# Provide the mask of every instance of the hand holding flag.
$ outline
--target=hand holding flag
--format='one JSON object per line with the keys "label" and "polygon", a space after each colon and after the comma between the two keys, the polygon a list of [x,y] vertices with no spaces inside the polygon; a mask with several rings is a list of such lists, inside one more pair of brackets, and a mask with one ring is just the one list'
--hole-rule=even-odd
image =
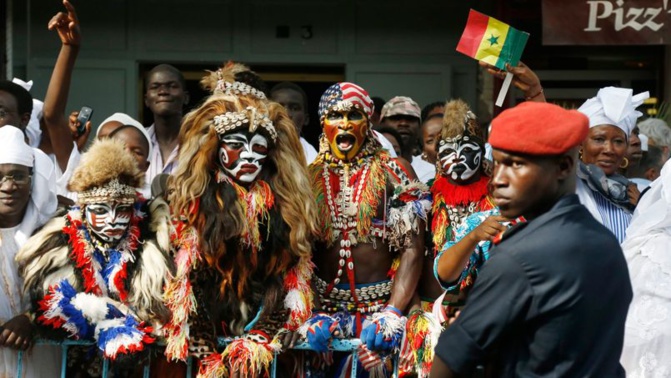
{"label": "hand holding flag", "polygon": [[[457,51],[478,60],[489,64],[501,70],[506,70],[506,63],[516,67],[519,61],[529,36],[527,32],[522,32],[500,21],[471,9],[469,13],[468,21],[457,47]],[[501,106],[512,80],[512,73],[507,73],[496,104]]]}

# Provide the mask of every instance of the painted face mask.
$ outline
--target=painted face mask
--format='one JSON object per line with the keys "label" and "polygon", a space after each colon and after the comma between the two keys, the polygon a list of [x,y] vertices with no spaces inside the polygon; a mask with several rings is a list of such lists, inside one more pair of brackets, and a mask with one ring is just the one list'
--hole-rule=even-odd
{"label": "painted face mask", "polygon": [[438,157],[442,170],[442,174],[457,183],[464,183],[471,179],[480,169],[482,162],[483,149],[478,140],[468,135],[461,136],[452,140],[440,140],[438,147]]}
{"label": "painted face mask", "polygon": [[331,110],[325,117],[323,122],[325,134],[330,146],[331,152],[337,159],[348,161],[355,157],[363,145],[368,132],[369,124],[366,115],[361,111],[353,107],[347,110]]}
{"label": "painted face mask", "polygon": [[269,148],[268,139],[260,133],[256,132],[253,133],[246,130],[241,130],[224,134],[220,137],[219,160],[222,167],[229,177],[238,182],[244,184],[248,184],[254,181],[261,171],[268,156]]}
{"label": "painted face mask", "polygon": [[110,204],[106,203],[94,203],[86,205],[84,210],[87,223],[89,228],[94,235],[102,241],[106,243],[118,243],[127,231],[130,223],[133,209],[131,205],[114,203]]}

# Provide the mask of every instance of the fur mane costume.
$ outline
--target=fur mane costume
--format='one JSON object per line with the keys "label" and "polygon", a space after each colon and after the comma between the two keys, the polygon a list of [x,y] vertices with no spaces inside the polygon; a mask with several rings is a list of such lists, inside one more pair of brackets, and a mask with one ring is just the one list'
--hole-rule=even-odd
{"label": "fur mane costume", "polygon": [[[169,250],[169,208],[161,199],[149,203],[134,189],[142,185],[144,174],[137,167],[136,161],[118,140],[97,141],[83,157],[81,163],[75,172],[70,183],[70,190],[79,192],[79,204],[70,208],[66,214],[55,217],[27,242],[16,256],[24,282],[24,290],[28,292],[33,300],[38,323],[56,330],[65,330],[70,338],[95,340],[106,358],[114,359],[118,353],[131,353],[143,350],[145,345],[153,342],[153,335],[159,335],[162,320],[167,318],[167,310],[162,302],[162,288],[171,266],[167,254]],[[97,242],[82,214],[88,203],[104,203],[109,201],[132,204],[133,208],[130,225],[117,245],[109,246]]]}
{"label": "fur mane costume", "polygon": [[[265,372],[279,347],[276,337],[285,330],[295,330],[311,315],[312,301],[310,288],[311,264],[311,240],[315,232],[316,217],[300,143],[294,126],[281,105],[261,98],[253,87],[236,81],[235,88],[245,91],[222,91],[221,88],[233,88],[228,80],[253,75],[241,65],[231,63],[202,80],[203,85],[214,93],[198,108],[185,116],[180,135],[180,161],[175,173],[168,185],[173,191],[170,198],[175,226],[173,245],[177,270],[166,289],[165,300],[173,315],[168,325],[166,355],[171,359],[185,359],[189,353],[201,359],[200,376],[220,376],[231,370],[239,370],[243,376],[257,376]],[[269,140],[268,155],[258,176],[248,185],[242,185],[223,173],[218,157],[222,134],[237,130],[262,133]],[[222,353],[216,353],[217,336],[237,337]]]}

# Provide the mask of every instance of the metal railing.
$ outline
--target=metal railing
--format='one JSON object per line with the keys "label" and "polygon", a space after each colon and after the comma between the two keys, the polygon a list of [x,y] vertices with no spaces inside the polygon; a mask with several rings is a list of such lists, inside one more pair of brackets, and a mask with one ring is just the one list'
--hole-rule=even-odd
{"label": "metal railing", "polygon": [[[357,350],[361,343],[360,339],[333,339],[329,348],[331,351],[351,353],[352,357],[351,377],[356,377],[358,366],[358,355]],[[62,353],[61,362],[61,378],[66,378],[68,348],[72,346],[94,346],[95,342],[89,341],[65,340],[62,341],[41,339],[36,341],[35,345],[56,345],[61,346]],[[19,350],[17,365],[17,378],[22,378],[23,370],[23,352]],[[186,378],[192,377],[194,360],[190,356],[186,362]],[[397,378],[398,371],[399,356],[397,352],[393,357],[393,363],[392,378]],[[102,378],[107,378],[109,373],[109,360],[103,357]],[[151,354],[143,368],[143,378],[149,378],[150,374]],[[291,350],[313,351],[308,343],[301,343],[294,346]],[[276,378],[277,364],[277,353],[271,365],[271,377]],[[218,338],[219,347],[224,347],[233,339],[227,338]]]}

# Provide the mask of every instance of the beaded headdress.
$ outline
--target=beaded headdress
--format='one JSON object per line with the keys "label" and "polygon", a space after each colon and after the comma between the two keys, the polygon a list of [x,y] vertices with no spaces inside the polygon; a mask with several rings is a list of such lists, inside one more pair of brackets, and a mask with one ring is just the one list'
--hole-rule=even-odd
{"label": "beaded headdress", "polygon": [[101,203],[114,201],[119,203],[130,204],[134,203],[136,199],[136,188],[142,187],[144,180],[144,173],[138,168],[137,161],[125,148],[123,142],[109,138],[95,142],[91,147],[82,157],[80,164],[75,171],[68,185],[69,190],[77,193],[77,200],[80,204]]}
{"label": "beaded headdress", "polygon": [[222,94],[244,96],[252,96],[258,99],[262,100],[266,100],[266,97],[264,93],[254,88],[247,84],[240,82],[236,81],[232,83],[226,81],[222,79],[218,79],[214,94]]}
{"label": "beaded headdress", "polygon": [[201,81],[202,86],[214,94],[218,94],[240,96],[249,96],[264,101],[268,99],[263,91],[243,81],[248,80],[263,87],[263,83],[257,74],[250,70],[250,68],[242,64],[229,61],[222,67],[206,76]]}
{"label": "beaded headdress", "polygon": [[230,131],[243,127],[244,125],[248,125],[249,131],[254,132],[260,127],[262,127],[270,137],[273,143],[275,143],[277,139],[277,132],[272,122],[268,116],[258,111],[254,108],[250,106],[244,110],[239,112],[228,112],[217,115],[213,118],[213,126],[217,133],[220,137]]}

